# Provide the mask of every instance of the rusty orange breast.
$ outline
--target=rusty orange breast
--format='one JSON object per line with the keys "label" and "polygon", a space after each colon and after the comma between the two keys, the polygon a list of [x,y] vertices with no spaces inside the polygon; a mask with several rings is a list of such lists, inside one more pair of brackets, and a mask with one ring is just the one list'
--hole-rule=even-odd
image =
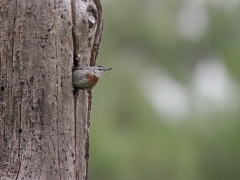
{"label": "rusty orange breast", "polygon": [[99,79],[99,78],[94,75],[88,73],[87,72],[86,77],[88,80],[88,81],[92,86],[96,85]]}

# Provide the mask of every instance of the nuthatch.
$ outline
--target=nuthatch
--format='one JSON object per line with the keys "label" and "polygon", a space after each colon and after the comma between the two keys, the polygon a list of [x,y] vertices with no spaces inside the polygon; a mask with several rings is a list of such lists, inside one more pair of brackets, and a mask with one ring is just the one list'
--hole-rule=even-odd
{"label": "nuthatch", "polygon": [[75,67],[73,70],[72,79],[72,83],[75,90],[77,89],[81,89],[86,90],[91,89],[96,85],[98,81],[103,75],[103,74],[112,69],[113,69],[113,67],[109,68],[105,68],[101,66],[78,66],[80,67]]}

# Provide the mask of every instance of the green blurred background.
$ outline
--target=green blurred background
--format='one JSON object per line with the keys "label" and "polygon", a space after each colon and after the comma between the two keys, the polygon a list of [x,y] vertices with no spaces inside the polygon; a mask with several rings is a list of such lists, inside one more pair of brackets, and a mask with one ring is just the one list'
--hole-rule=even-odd
{"label": "green blurred background", "polygon": [[98,85],[93,91],[93,101],[91,113],[90,144],[89,180],[227,180],[236,180],[240,178],[240,93],[239,89],[240,69],[240,1],[236,0],[102,0],[104,19],[104,29],[97,64],[108,67],[116,67],[103,77]]}

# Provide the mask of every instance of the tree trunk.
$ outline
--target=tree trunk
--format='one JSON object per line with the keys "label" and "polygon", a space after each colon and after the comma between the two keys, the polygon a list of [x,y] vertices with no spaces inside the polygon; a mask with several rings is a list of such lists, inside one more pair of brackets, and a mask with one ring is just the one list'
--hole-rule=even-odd
{"label": "tree trunk", "polygon": [[101,36],[102,26],[102,13],[100,0],[0,0],[0,180],[82,180],[87,179],[88,145],[89,114],[91,103],[91,91],[85,91],[81,90],[73,95],[72,86],[72,70],[73,66],[82,65],[94,65]]}

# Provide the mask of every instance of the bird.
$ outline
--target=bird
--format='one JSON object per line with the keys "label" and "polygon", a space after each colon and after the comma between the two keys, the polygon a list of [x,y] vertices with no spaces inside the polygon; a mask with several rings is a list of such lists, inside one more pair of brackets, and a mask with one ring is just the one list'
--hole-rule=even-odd
{"label": "bird", "polygon": [[73,68],[72,79],[72,84],[75,91],[79,89],[85,90],[89,90],[93,88],[98,82],[101,77],[108,71],[112,69],[113,69],[113,67],[107,68],[105,68],[101,66],[80,66]]}

